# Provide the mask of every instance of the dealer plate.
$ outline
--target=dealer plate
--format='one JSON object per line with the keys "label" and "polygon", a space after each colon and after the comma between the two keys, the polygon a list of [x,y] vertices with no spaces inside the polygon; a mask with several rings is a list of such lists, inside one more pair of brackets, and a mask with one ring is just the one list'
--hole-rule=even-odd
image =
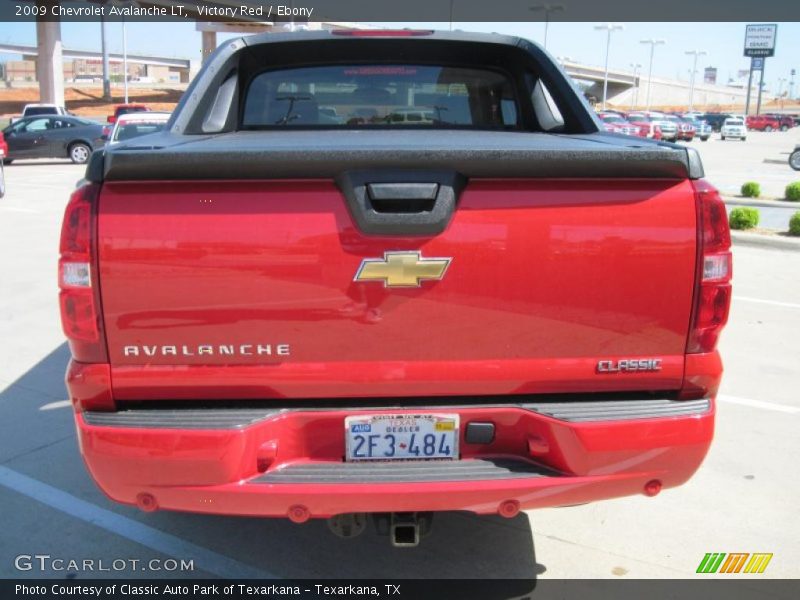
{"label": "dealer plate", "polygon": [[346,461],[367,461],[453,459],[458,458],[459,416],[454,414],[397,414],[395,415],[368,415],[350,416],[345,419]]}

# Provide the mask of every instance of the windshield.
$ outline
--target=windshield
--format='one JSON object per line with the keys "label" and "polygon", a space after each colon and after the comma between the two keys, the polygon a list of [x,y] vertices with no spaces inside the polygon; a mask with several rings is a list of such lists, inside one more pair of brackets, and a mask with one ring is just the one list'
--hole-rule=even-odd
{"label": "windshield", "polygon": [[261,73],[252,80],[246,94],[243,127],[252,129],[296,126],[354,128],[377,126],[408,127],[518,128],[517,103],[510,80],[500,73],[482,69],[422,65],[352,65],[295,68]]}
{"label": "windshield", "polygon": [[625,120],[618,116],[610,115],[601,115],[601,119],[606,122],[609,123],[616,123],[625,124],[626,122]]}

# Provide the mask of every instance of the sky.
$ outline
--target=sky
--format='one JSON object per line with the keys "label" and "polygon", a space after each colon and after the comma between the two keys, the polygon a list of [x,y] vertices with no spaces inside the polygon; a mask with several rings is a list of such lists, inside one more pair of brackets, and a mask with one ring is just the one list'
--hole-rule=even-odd
{"label": "sky", "polygon": [[[693,58],[684,54],[688,50],[705,50],[708,54],[698,59],[699,77],[707,66],[718,67],[718,83],[726,83],[729,77],[736,78],[739,70],[748,68],[749,60],[742,55],[745,23],[683,23],[624,23],[624,30],[613,32],[608,65],[613,69],[631,69],[631,62],[645,65],[640,71],[646,76],[649,59],[649,47],[640,43],[640,39],[657,38],[666,40],[666,45],[656,47],[653,69],[653,76],[688,80]],[[127,23],[128,52],[139,54],[200,59],[200,36],[193,23],[148,23]],[[556,57],[568,57],[574,61],[592,65],[604,65],[607,32],[594,30],[595,23],[550,22],[547,49]],[[779,23],[775,57],[767,59],[765,77],[767,89],[774,92],[778,87],[778,78],[790,79],[790,69],[796,69],[800,72],[800,22]],[[544,23],[470,23],[453,23],[453,28],[469,31],[494,32],[518,35],[542,43],[544,35]],[[100,50],[100,25],[96,23],[62,23],[62,41],[66,48]],[[0,42],[35,44],[35,23],[0,22]],[[111,52],[122,52],[121,23],[107,23]],[[449,23],[383,23],[382,26],[449,29]],[[795,77],[795,95],[800,95],[800,74]],[[0,61],[17,58],[9,55],[0,55]],[[219,43],[231,36],[218,35]]]}

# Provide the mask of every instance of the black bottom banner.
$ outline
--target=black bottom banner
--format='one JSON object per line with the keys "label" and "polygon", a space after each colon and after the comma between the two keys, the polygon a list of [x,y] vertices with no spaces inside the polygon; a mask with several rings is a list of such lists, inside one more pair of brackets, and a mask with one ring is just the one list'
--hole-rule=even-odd
{"label": "black bottom banner", "polygon": [[187,600],[211,600],[237,598],[302,599],[343,599],[358,600],[376,598],[415,600],[490,600],[598,598],[611,600],[636,599],[656,600],[677,599],[729,600],[765,598],[776,599],[798,598],[800,582],[785,580],[591,580],[587,579],[565,580],[478,579],[456,580],[285,580],[276,581],[194,580],[70,580],[4,580],[0,582],[0,599],[31,598],[50,600],[77,599],[126,599],[163,598]]}

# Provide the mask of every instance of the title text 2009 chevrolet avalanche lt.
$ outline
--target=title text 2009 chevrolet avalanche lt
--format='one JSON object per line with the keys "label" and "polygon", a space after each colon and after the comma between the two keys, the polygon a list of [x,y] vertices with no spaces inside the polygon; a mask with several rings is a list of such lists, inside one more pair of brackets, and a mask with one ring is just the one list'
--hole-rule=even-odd
{"label": "title text 2009 chevrolet avalanche lt", "polygon": [[713,436],[714,402],[722,371],[716,343],[727,318],[731,292],[730,239],[724,206],[691,148],[605,133],[563,71],[536,45],[514,37],[416,31],[337,31],[261,35],[227,42],[209,59],[162,132],[93,154],[84,185],[73,194],[66,210],[61,242],[60,295],[63,324],[73,353],[67,376],[82,454],[95,481],[112,499],[142,508],[306,519],[338,517],[357,527],[371,513],[398,544],[413,544],[431,512],[457,510],[512,517],[522,509],[573,504],[640,493],[650,495],[685,482],[702,462]]}

